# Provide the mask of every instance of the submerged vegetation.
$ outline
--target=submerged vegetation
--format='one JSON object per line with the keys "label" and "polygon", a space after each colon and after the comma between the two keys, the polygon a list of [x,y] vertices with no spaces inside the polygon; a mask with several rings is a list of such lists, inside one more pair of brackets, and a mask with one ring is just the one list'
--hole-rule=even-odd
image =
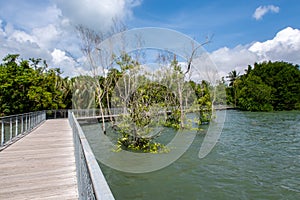
{"label": "submerged vegetation", "polygon": [[[208,122],[211,114],[212,98],[210,91],[212,88],[208,82],[197,83],[191,80],[187,80],[178,63],[176,57],[163,68],[151,73],[146,72],[133,58],[128,55],[124,55],[116,62],[121,70],[120,75],[115,83],[114,88],[109,99],[112,105],[106,106],[123,108],[123,114],[116,119],[113,123],[115,128],[121,135],[117,143],[118,150],[123,149],[132,151],[156,153],[169,151],[164,145],[154,140],[159,136],[165,127],[170,127],[176,130],[179,129],[193,128],[193,123],[198,125],[204,122]],[[187,118],[186,114],[191,111],[191,107],[200,117],[193,120]]]}

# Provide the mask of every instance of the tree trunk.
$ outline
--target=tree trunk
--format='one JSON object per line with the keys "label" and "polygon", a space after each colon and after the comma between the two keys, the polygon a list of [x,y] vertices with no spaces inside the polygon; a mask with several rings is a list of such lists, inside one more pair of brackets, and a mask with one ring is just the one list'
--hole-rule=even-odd
{"label": "tree trunk", "polygon": [[178,81],[178,92],[179,96],[180,110],[180,124],[181,128],[184,128],[184,117],[183,102],[182,91],[180,83],[180,81]]}
{"label": "tree trunk", "polygon": [[110,119],[111,122],[113,122],[113,119],[112,114],[110,109],[109,96],[108,89],[106,95],[107,102],[107,106],[108,112]]}
{"label": "tree trunk", "polygon": [[100,109],[102,121],[102,129],[104,134],[106,135],[106,132],[105,121],[103,109],[101,101],[99,104],[100,105]]}

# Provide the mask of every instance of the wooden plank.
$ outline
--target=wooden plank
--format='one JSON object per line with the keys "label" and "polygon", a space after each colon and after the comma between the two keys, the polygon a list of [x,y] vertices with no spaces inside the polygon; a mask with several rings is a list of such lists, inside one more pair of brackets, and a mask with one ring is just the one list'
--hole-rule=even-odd
{"label": "wooden plank", "polygon": [[76,168],[68,167],[68,168],[50,169],[46,171],[45,170],[41,171],[26,172],[28,173],[24,174],[22,171],[18,173],[12,173],[14,174],[8,173],[3,173],[3,179],[20,179],[24,180],[28,177],[34,177],[34,176],[38,178],[39,176],[45,177],[45,173],[47,173],[47,177],[50,176],[54,176],[62,174],[69,174],[70,170],[75,172],[76,174]]}
{"label": "wooden plank", "polygon": [[1,183],[0,192],[0,199],[78,199],[76,171],[72,133],[72,131],[67,119],[56,119],[54,120],[48,120],[35,130],[34,131],[12,145],[0,152],[0,179]]}

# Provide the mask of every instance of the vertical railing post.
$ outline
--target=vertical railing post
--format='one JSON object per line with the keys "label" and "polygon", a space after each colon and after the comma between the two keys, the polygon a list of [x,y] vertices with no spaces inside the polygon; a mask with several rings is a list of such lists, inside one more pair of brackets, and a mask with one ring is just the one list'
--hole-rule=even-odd
{"label": "vertical railing post", "polygon": [[26,132],[27,130],[27,114],[24,114],[25,119],[24,123],[24,127],[23,131]]}
{"label": "vertical railing post", "polygon": [[31,128],[29,129],[32,129],[34,125],[34,113],[29,114],[31,115]]}
{"label": "vertical railing post", "polygon": [[34,127],[37,125],[37,113],[34,113],[35,120]]}
{"label": "vertical railing post", "polygon": [[31,123],[31,114],[29,112],[28,117],[28,131],[30,131]]}
{"label": "vertical railing post", "polygon": [[31,120],[32,122],[31,118],[31,114],[29,112],[28,116],[29,114],[28,118],[29,122],[28,120],[28,132],[31,128]]}
{"label": "vertical railing post", "polygon": [[24,115],[22,113],[21,118],[21,134],[25,133],[24,132],[24,117],[23,119]]}
{"label": "vertical railing post", "polygon": [[28,130],[28,114],[25,114],[26,117],[25,122],[25,127],[26,131],[25,129],[26,133]]}
{"label": "vertical railing post", "polygon": [[13,130],[12,127],[13,129],[12,124],[12,118],[10,118],[10,141],[12,138],[12,134]]}
{"label": "vertical railing post", "polygon": [[34,115],[34,113],[31,113],[32,118],[31,123],[31,129],[33,129],[35,120]]}
{"label": "vertical railing post", "polygon": [[16,137],[18,134],[18,116],[16,116],[16,122],[15,135]]}
{"label": "vertical railing post", "polygon": [[1,123],[1,145],[0,145],[1,147],[4,143],[4,121],[2,118]]}

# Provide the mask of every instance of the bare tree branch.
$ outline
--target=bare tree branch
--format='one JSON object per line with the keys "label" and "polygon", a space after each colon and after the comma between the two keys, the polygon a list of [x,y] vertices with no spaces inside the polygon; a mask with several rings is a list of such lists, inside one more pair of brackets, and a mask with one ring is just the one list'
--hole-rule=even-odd
{"label": "bare tree branch", "polygon": [[185,73],[183,74],[187,74],[190,70],[191,68],[191,64],[197,51],[200,47],[204,47],[203,46],[208,44],[211,43],[212,40],[211,40],[213,36],[209,37],[208,35],[206,38],[206,41],[202,43],[196,47],[194,47],[194,43],[193,42],[192,47],[193,49],[191,54],[189,58],[188,56],[187,63],[187,69]]}

